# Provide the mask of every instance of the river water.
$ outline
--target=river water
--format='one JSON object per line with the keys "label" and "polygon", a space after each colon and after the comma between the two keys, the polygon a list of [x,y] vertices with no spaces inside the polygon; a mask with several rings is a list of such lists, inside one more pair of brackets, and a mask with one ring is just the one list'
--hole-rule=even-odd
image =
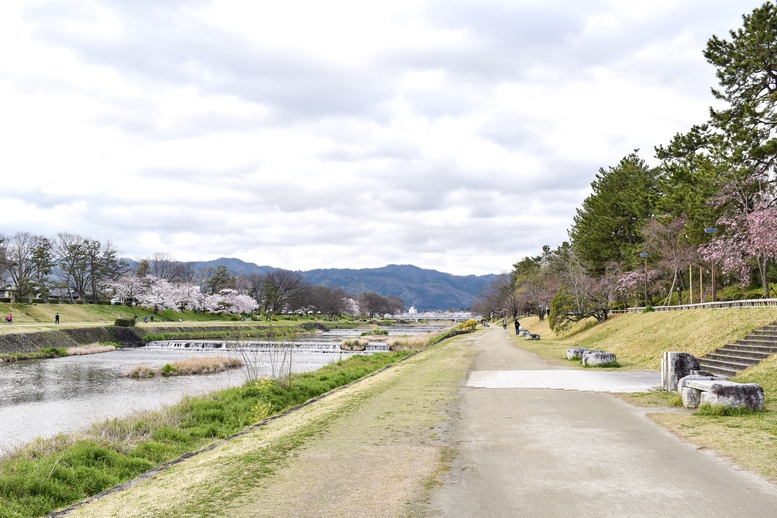
{"label": "river water", "polygon": [[[136,366],[143,365],[156,369],[170,363],[191,357],[237,355],[241,359],[254,361],[262,376],[270,376],[271,368],[266,355],[248,355],[225,351],[179,350],[136,348],[127,348],[105,353],[40,360],[30,360],[11,363],[0,363],[0,455],[37,437],[49,437],[60,433],[80,430],[109,418],[125,416],[136,411],[154,409],[179,402],[184,396],[201,394],[224,388],[242,385],[247,381],[246,369],[236,369],[209,375],[161,377],[139,380],[127,378],[126,373]],[[348,356],[349,353],[322,353],[298,351],[293,354],[292,369],[296,372],[315,370],[326,364]]]}
{"label": "river water", "polygon": [[[247,383],[248,371],[261,377],[271,377],[270,354],[259,351],[214,350],[191,341],[160,343],[156,347],[126,348],[105,353],[50,359],[0,363],[0,455],[36,438],[77,431],[110,418],[125,416],[137,411],[150,410],[177,403],[186,395],[197,395]],[[357,353],[341,351],[339,345],[344,339],[358,337],[365,329],[340,329],[317,335],[298,345],[293,354],[292,371],[297,372],[313,371],[327,364]],[[231,355],[251,364],[252,368],[235,369],[208,375],[160,377],[138,380],[129,378],[125,375],[134,367],[142,365],[157,370],[166,364],[192,357]],[[441,332],[445,326],[388,328],[390,335],[408,335]],[[330,352],[316,352],[326,349]]]}

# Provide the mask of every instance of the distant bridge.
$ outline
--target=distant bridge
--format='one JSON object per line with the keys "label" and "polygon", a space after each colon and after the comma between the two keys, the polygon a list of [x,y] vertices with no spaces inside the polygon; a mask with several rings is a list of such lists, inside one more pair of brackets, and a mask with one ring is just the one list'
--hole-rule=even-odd
{"label": "distant bridge", "polygon": [[405,313],[398,315],[394,315],[394,319],[408,320],[417,322],[422,321],[447,321],[460,322],[472,319],[479,320],[481,316],[474,315],[470,312],[416,312],[414,313]]}

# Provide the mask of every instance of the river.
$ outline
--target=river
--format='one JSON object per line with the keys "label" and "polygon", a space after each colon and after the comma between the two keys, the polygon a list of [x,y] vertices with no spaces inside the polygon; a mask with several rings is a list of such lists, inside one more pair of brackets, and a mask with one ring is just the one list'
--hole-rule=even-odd
{"label": "river", "polygon": [[[105,353],[40,360],[31,360],[9,363],[0,363],[0,455],[36,438],[81,430],[94,423],[115,417],[121,417],[137,411],[155,409],[180,401],[184,396],[201,394],[224,388],[242,385],[247,381],[246,369],[236,369],[210,375],[163,377],[139,380],[127,378],[126,373],[135,366],[143,365],[156,369],[173,362],[194,356],[223,356],[234,353],[218,351],[127,348]],[[295,372],[315,370],[348,354],[305,352],[294,352],[292,365]],[[262,360],[257,363],[262,376],[269,376],[270,368],[266,356],[253,355],[249,358]]]}

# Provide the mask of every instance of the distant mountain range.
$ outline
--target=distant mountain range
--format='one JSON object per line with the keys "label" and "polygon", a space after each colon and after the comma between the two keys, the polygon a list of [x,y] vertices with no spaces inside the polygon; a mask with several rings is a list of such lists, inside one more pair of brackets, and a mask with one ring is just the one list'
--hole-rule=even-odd
{"label": "distant mountain range", "polygon": [[[413,306],[420,311],[435,310],[454,310],[469,309],[478,293],[496,278],[497,274],[460,276],[428,269],[424,269],[411,265],[389,265],[379,268],[355,269],[319,269],[299,272],[310,284],[339,287],[354,295],[370,291],[385,296],[398,296],[404,303],[406,309]],[[278,269],[270,266],[260,266],[234,258],[221,258],[211,261],[190,263],[197,269],[214,268],[224,265],[231,274],[243,276],[255,273],[263,274]]]}

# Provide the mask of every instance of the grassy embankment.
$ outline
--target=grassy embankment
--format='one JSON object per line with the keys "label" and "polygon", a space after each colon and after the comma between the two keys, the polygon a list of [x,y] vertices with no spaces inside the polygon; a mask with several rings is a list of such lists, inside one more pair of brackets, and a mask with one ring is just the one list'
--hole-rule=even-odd
{"label": "grassy embankment", "polygon": [[[621,368],[660,370],[660,362],[664,351],[688,352],[696,356],[701,356],[738,339],[758,327],[777,321],[777,311],[773,308],[749,308],[739,309],[702,310],[615,315],[605,323],[586,322],[557,337],[548,327],[547,320],[541,322],[535,317],[521,318],[520,322],[532,332],[541,334],[541,341],[526,341],[516,337],[515,343],[556,363],[571,366],[572,362],[566,361],[566,349],[573,346],[600,349],[616,353]],[[759,383],[764,388],[766,399],[765,412],[745,415],[704,415],[698,412],[662,412],[661,408],[676,403],[676,395],[658,392],[625,396],[626,400],[636,405],[656,407],[656,412],[649,414],[651,418],[677,435],[701,447],[712,450],[729,458],[737,464],[777,481],[777,354],[740,374],[731,381]]]}
{"label": "grassy embankment", "polygon": [[[262,418],[279,413],[364,376],[400,359],[409,353],[388,353],[354,357],[325,367],[314,373],[296,374],[290,386],[282,386],[275,382],[262,381],[196,398],[190,398],[177,405],[154,412],[146,412],[129,418],[112,420],[95,426],[88,432],[34,441],[6,457],[0,464],[0,516],[40,516],[76,502],[135,477],[152,468],[242,431]],[[266,470],[272,470],[272,459],[268,459]]]}
{"label": "grassy embankment", "polygon": [[[10,333],[33,332],[39,330],[48,330],[56,326],[54,320],[56,312],[60,314],[61,327],[92,325],[112,325],[118,317],[131,318],[137,314],[139,321],[138,325],[150,327],[168,325],[182,321],[187,325],[219,325],[227,323],[237,325],[256,325],[261,322],[254,321],[241,322],[238,315],[218,315],[188,311],[179,312],[167,310],[154,313],[153,309],[120,305],[78,304],[44,304],[0,303],[0,315],[4,317],[10,313],[13,315],[13,326],[0,325],[0,332]],[[261,320],[262,325],[285,325],[313,321],[315,318],[280,315],[273,317],[272,321]],[[154,322],[144,323],[144,317],[150,318],[154,317]],[[339,325],[348,325],[348,320],[340,319]]]}
{"label": "grassy embankment", "polygon": [[169,516],[227,516],[234,517],[281,516],[428,516],[431,493],[455,455],[445,437],[447,416],[474,359],[473,335],[459,337],[427,350],[317,402],[215,447],[152,477],[140,479],[125,491],[119,491],[74,510],[69,516],[78,517]]}

